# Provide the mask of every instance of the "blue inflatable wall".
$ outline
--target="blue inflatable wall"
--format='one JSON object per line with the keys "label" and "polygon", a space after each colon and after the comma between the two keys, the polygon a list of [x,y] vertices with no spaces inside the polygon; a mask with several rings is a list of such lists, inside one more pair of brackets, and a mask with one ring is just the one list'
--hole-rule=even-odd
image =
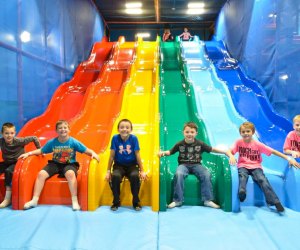
{"label": "blue inflatable wall", "polygon": [[56,88],[62,83],[70,79],[76,67],[79,63],[87,58],[94,42],[102,39],[104,33],[102,20],[97,12],[96,8],[91,0],[22,0],[11,0],[9,1],[1,1],[0,18],[0,123],[9,121],[15,123],[18,129],[20,128],[30,119],[41,114],[46,108]]}

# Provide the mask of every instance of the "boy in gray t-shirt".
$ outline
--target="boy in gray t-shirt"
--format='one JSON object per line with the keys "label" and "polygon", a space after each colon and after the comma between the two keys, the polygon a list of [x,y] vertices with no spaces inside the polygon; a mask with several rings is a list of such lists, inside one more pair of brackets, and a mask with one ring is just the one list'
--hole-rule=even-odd
{"label": "boy in gray t-shirt", "polygon": [[25,153],[24,147],[31,142],[34,142],[36,148],[40,148],[40,142],[36,136],[30,136],[22,138],[15,137],[16,133],[16,127],[11,123],[4,123],[1,130],[2,138],[0,138],[0,148],[2,152],[2,157],[4,161],[0,163],[0,174],[5,173],[5,185],[6,189],[5,196],[4,200],[0,204],[0,208],[8,207],[11,203],[11,186],[14,169],[17,162],[18,158],[21,154]]}

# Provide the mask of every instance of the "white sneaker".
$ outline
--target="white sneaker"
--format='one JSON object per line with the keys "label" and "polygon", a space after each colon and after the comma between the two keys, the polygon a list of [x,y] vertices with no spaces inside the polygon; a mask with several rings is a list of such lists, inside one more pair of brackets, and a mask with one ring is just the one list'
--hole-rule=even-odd
{"label": "white sneaker", "polygon": [[169,208],[171,209],[172,208],[178,207],[182,205],[182,202],[173,202],[169,204],[168,207]]}
{"label": "white sneaker", "polygon": [[204,206],[213,208],[218,209],[220,208],[220,206],[216,204],[212,201],[204,201]]}

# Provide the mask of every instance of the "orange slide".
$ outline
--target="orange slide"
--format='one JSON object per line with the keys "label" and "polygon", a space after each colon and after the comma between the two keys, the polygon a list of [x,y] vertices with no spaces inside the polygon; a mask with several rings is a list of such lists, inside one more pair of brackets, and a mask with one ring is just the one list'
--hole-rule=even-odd
{"label": "orange slide", "polygon": [[[107,42],[107,38],[103,38],[102,42],[95,43],[91,52],[89,59],[78,66],[72,79],[68,82],[61,84],[54,94],[48,107],[42,115],[29,121],[22,129],[18,135],[20,137],[34,135],[40,139],[42,145],[44,145],[46,141],[56,135],[54,129],[55,124],[58,119],[70,120],[79,113],[83,105],[84,96],[90,84],[96,80],[104,63],[107,59],[114,43]],[[14,177],[13,184],[13,208],[18,208],[17,202],[18,192],[16,185],[18,185],[19,172],[21,169],[22,162],[19,162],[16,167]],[[4,175],[0,175],[0,200],[2,202],[5,189],[4,188]],[[26,151],[34,149],[33,143],[26,147]]]}
{"label": "orange slide", "polygon": [[[98,153],[102,151],[108,143],[110,133],[114,121],[119,112],[122,101],[124,87],[126,84],[134,54],[135,46],[135,42],[127,43],[121,37],[118,42],[114,46],[110,58],[104,63],[101,71],[97,78],[86,90],[84,95],[79,103],[70,101],[70,104],[74,106],[80,106],[80,113],[75,116],[69,118],[71,130],[71,135]],[[31,199],[35,180],[38,173],[46,164],[51,155],[30,157],[23,162],[17,164],[17,171],[13,179],[13,187],[17,192],[13,191],[13,209],[22,209],[25,203]],[[71,205],[71,200],[70,193],[66,179],[54,176],[46,181],[44,188],[39,201],[40,204],[56,204]],[[82,154],[77,154],[77,160],[81,166],[77,176],[78,184],[78,197],[82,210],[87,210],[87,199],[88,175],[90,160],[89,156]],[[47,136],[46,141],[56,135],[54,125],[57,120],[65,117],[58,116],[54,119],[48,118],[53,121],[52,126],[48,127],[48,131],[45,131]],[[96,68],[89,61],[96,61],[97,54],[94,59],[88,61],[83,63],[88,69],[93,71]],[[61,110],[65,108],[63,104],[57,103],[55,110]],[[112,48],[113,43],[106,43],[108,50]],[[55,99],[61,99],[63,92],[61,96],[55,95]],[[35,127],[43,127],[38,125],[38,123]]]}

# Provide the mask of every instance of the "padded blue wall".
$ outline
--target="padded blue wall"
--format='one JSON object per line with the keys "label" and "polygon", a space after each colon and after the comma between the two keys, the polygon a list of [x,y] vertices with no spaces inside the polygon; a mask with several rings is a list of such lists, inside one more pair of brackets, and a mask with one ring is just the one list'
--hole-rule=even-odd
{"label": "padded blue wall", "polygon": [[276,111],[291,121],[294,116],[300,113],[300,76],[299,72],[300,64],[300,1],[298,0],[228,0],[220,13],[216,27],[215,39],[224,41],[228,48],[232,56],[240,61],[244,67],[249,77],[260,82],[266,91],[271,103]]}
{"label": "padded blue wall", "polygon": [[[94,43],[101,40],[104,34],[103,22],[91,0],[10,0],[8,1],[1,1],[0,18],[0,123],[9,121],[15,123],[18,129],[20,128],[30,119],[41,114],[46,108],[56,88],[62,83],[70,79],[79,63],[87,58]],[[25,31],[30,35],[30,41],[25,41],[21,39],[21,34]]]}

